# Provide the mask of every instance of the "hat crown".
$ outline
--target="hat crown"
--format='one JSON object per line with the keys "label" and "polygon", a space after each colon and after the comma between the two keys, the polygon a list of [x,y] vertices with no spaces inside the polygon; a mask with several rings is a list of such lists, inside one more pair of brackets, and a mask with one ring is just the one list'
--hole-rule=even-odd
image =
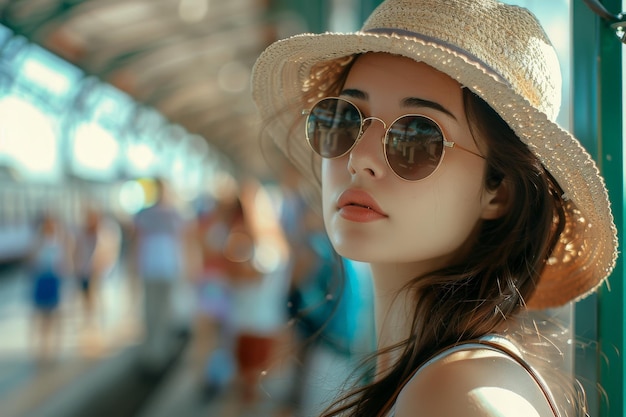
{"label": "hat crown", "polygon": [[475,58],[480,64],[493,72],[521,96],[527,99],[532,106],[545,113],[553,121],[557,118],[561,103],[561,74],[556,51],[534,15],[524,8],[504,4],[494,0],[386,0],[371,15],[362,28],[362,32],[392,31],[401,36],[409,37],[413,34],[441,43],[463,55]]}

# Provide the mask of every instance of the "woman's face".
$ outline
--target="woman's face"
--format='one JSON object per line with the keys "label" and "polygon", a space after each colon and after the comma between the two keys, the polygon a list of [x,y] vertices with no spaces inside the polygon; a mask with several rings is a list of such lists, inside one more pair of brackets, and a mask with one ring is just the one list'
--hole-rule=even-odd
{"label": "woman's face", "polygon": [[[438,169],[428,178],[414,182],[405,181],[396,176],[386,164],[382,143],[385,130],[381,122],[374,120],[355,147],[348,154],[336,159],[324,159],[322,165],[323,205],[325,226],[337,253],[348,258],[371,263],[419,264],[424,272],[447,265],[455,256],[459,256],[479,220],[496,216],[495,192],[489,192],[483,189],[485,160],[462,150],[446,148],[444,159]],[[484,155],[472,138],[464,110],[461,88],[456,81],[427,65],[405,58],[382,53],[369,53],[360,57],[351,68],[341,95],[355,104],[366,117],[378,117],[388,125],[398,117],[407,114],[422,114],[438,122],[446,138],[474,152]]]}

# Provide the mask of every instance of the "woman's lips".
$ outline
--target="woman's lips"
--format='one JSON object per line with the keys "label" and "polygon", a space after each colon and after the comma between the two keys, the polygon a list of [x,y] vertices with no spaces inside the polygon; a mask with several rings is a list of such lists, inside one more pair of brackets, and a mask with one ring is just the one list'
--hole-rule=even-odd
{"label": "woman's lips", "polygon": [[337,206],[340,216],[349,221],[362,222],[368,222],[382,219],[388,217],[372,197],[366,191],[355,189],[350,189],[343,192],[339,197]]}

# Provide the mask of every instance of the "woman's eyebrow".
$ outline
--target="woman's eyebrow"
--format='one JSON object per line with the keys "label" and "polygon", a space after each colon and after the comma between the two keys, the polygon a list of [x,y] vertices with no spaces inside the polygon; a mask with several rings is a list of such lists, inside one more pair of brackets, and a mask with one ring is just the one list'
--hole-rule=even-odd
{"label": "woman's eyebrow", "polygon": [[424,99],[414,97],[410,97],[402,100],[402,107],[424,107],[433,109],[441,112],[448,115],[456,120],[456,118],[453,113],[440,104],[439,103]]}
{"label": "woman's eyebrow", "polygon": [[[451,117],[455,120],[457,120],[453,113],[439,103],[429,100],[419,98],[415,97],[409,97],[402,100],[401,103],[402,107],[411,108],[422,108],[424,107],[433,109],[441,112]],[[368,100],[369,96],[366,92],[356,89],[346,89],[341,91],[340,95],[362,100]]]}
{"label": "woman's eyebrow", "polygon": [[347,96],[363,100],[367,100],[369,99],[369,95],[365,92],[361,90],[355,89],[346,89],[341,91],[340,95],[343,96]]}

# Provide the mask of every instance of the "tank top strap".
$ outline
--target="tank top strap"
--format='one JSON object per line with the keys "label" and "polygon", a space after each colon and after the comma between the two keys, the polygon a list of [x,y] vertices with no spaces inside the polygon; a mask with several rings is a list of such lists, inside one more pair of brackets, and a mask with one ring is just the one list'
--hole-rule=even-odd
{"label": "tank top strap", "polygon": [[[474,349],[487,349],[501,353],[511,358],[527,371],[527,372],[533,379],[544,395],[554,416],[555,417],[562,417],[556,405],[556,401],[548,388],[548,385],[535,369],[523,358],[521,353],[517,347],[510,341],[502,336],[494,335],[488,335],[480,338],[464,341],[444,349],[433,356],[415,371],[411,376],[409,380],[423,368],[456,352]],[[395,417],[395,403],[387,415],[387,417]]]}
{"label": "tank top strap", "polygon": [[[525,360],[517,347],[510,341],[504,337],[492,334],[493,335],[487,335],[477,339],[465,341],[458,344],[451,348],[455,351],[467,349],[486,348],[503,354],[515,360],[531,376],[543,393],[555,417],[561,417],[555,400],[545,381],[537,371]],[[448,351],[445,351],[446,355]]]}

